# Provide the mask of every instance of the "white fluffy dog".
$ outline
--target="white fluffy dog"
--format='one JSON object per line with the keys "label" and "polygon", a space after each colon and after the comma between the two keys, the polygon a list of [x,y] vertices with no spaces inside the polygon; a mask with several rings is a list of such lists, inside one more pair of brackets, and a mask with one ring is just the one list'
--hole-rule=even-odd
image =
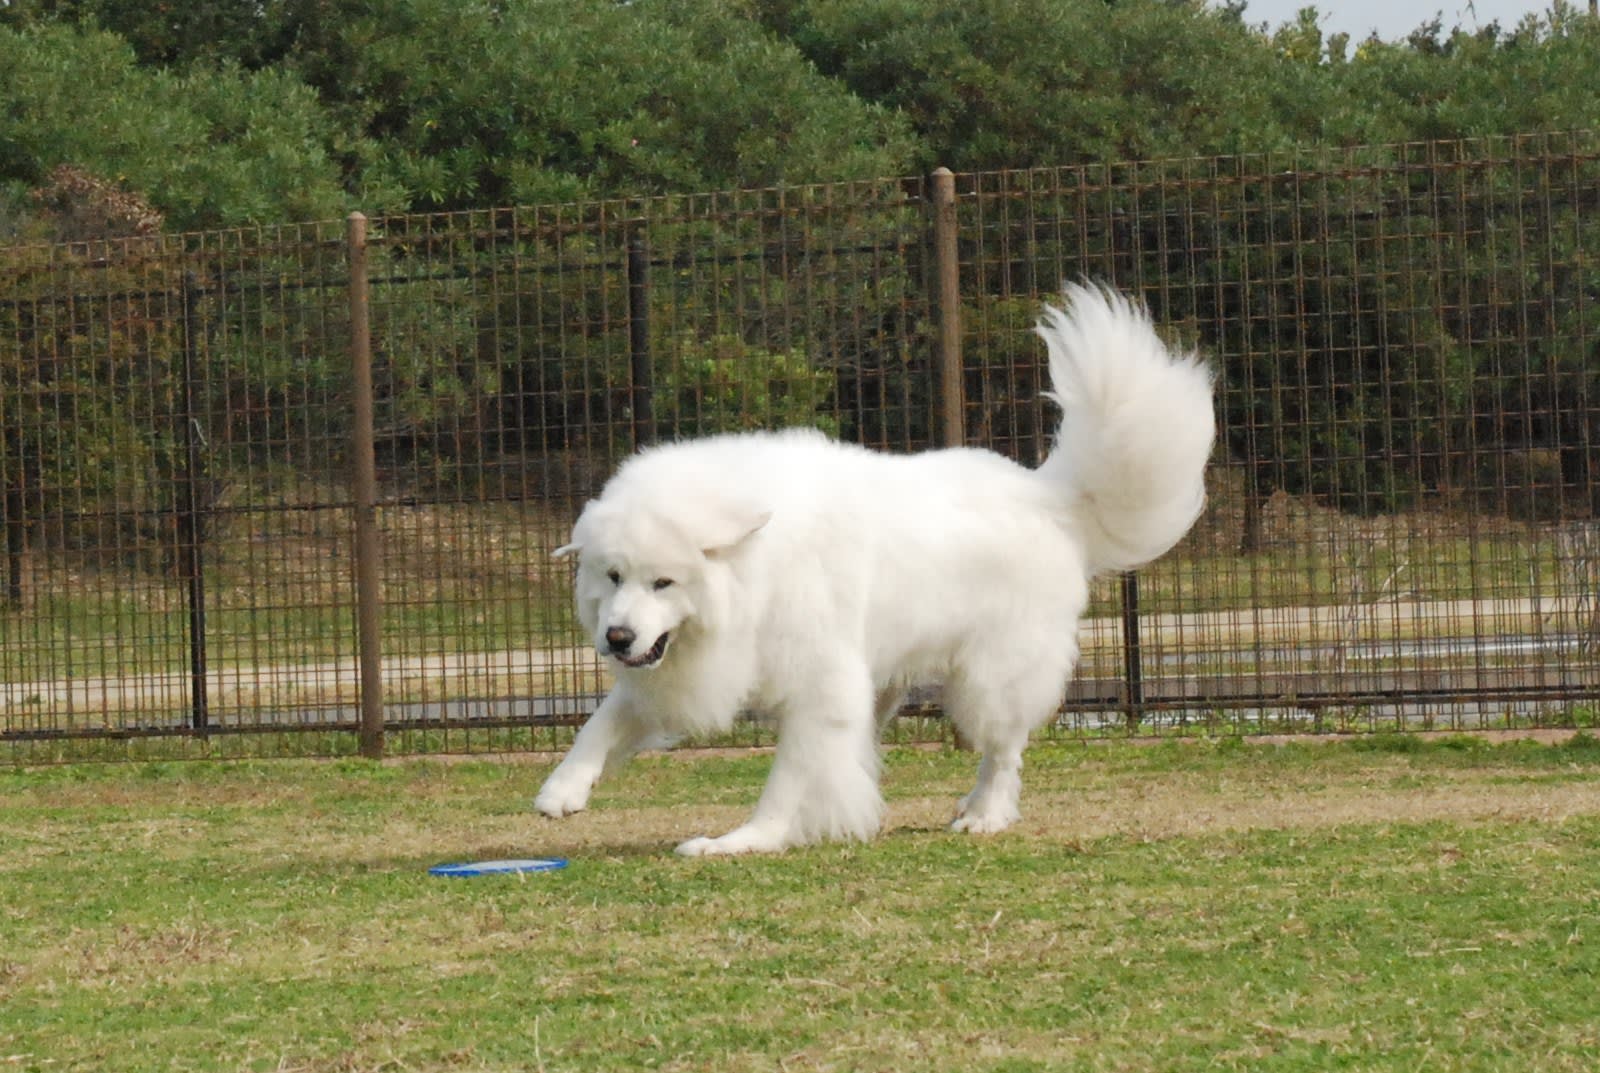
{"label": "white fluffy dog", "polygon": [[534,807],[553,818],[583,810],[597,780],[647,744],[728,730],[742,709],[763,713],[777,722],[778,742],[770,777],[749,821],[719,838],[693,838],[677,848],[686,855],[775,851],[823,839],[869,839],[880,827],[879,732],[913,684],[943,682],[947,717],[982,754],[975,788],[957,805],[954,830],[998,832],[1018,819],[1022,754],[1031,732],[1055,714],[1078,654],[1077,627],[1094,574],[1135,568],[1164,553],[1186,533],[1204,504],[1203,472],[1214,438],[1211,373],[1194,355],[1168,352],[1142,306],[1101,288],[1067,286],[1065,312],[1046,306],[1039,328],[1063,419],[1054,448],[1038,470],[1029,470],[985,449],[948,449],[898,457],[832,441],[813,431],[728,435],[648,449],[627,462],[582,513],[561,555],[579,554],[576,597],[578,617],[614,670],[617,682],[538,793]]}

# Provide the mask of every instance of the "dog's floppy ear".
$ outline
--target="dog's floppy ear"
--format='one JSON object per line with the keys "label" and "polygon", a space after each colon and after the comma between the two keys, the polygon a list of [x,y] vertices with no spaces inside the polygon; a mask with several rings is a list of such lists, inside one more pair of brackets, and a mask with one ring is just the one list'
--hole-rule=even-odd
{"label": "dog's floppy ear", "polygon": [[559,560],[581,552],[586,542],[586,520],[591,520],[591,514],[598,506],[598,500],[589,500],[574,526],[569,542],[551,552],[553,559]]}
{"label": "dog's floppy ear", "polygon": [[731,550],[766,525],[772,517],[771,512],[732,505],[726,505],[718,509],[710,511],[696,522],[697,541],[702,552],[708,556]]}

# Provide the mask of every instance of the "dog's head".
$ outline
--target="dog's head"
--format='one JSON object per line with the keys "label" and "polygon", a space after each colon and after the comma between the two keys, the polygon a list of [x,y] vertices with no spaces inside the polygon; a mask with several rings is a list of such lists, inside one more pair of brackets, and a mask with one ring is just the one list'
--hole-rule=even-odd
{"label": "dog's head", "polygon": [[768,523],[769,513],[731,506],[701,504],[692,517],[678,518],[641,506],[601,499],[589,502],[577,521],[570,542],[553,552],[556,558],[579,555],[575,600],[578,616],[601,655],[612,659],[620,670],[642,670],[660,666],[673,642],[705,611],[708,572]]}

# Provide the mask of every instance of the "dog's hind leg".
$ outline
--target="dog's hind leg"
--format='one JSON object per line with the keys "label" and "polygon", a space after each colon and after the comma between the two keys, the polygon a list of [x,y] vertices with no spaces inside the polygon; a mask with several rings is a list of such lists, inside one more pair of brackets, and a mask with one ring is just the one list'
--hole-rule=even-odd
{"label": "dog's hind leg", "polygon": [[951,830],[975,833],[991,833],[1003,830],[1021,818],[1019,803],[1021,786],[1022,744],[1011,743],[1005,746],[986,749],[980,762],[976,787],[958,803],[956,818],[951,823]]}
{"label": "dog's hind leg", "polygon": [[693,838],[677,848],[685,856],[770,852],[825,839],[870,839],[880,827],[883,806],[878,786],[879,764],[872,690],[864,669],[831,666],[804,677],[803,700],[791,702],[779,719],[779,739],[770,775],[749,822],[718,838]]}
{"label": "dog's hind leg", "polygon": [[982,753],[975,788],[958,803],[952,830],[988,834],[1003,830],[1020,819],[1022,755],[1032,729],[1047,720],[1060,700],[1060,680],[1051,666],[1035,666],[1020,671],[1008,680],[994,674],[956,676],[947,686],[946,704],[954,724]]}
{"label": "dog's hind leg", "polygon": [[618,767],[652,740],[651,728],[639,717],[634,701],[620,689],[613,689],[579,731],[568,754],[546,779],[535,799],[534,806],[541,813],[556,818],[584,810],[594,785],[603,774]]}

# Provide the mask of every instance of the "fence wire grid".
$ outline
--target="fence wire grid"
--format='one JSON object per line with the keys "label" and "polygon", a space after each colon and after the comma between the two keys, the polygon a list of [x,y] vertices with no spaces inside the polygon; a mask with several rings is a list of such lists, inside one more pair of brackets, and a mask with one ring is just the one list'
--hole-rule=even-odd
{"label": "fence wire grid", "polygon": [[[22,247],[0,251],[0,741],[11,760],[534,750],[560,746],[605,690],[605,672],[572,618],[570,565],[551,561],[582,504],[640,444],[732,430],[807,425],[891,452],[978,443],[1034,465],[1053,430],[1033,320],[1064,279],[1099,279],[1142,297],[1173,342],[1203,351],[1217,369],[1219,434],[1206,513],[1177,551],[1133,577],[1102,579],[1082,630],[1083,660],[1050,733],[1320,731],[1594,725],[1600,697],[1600,136],[1582,133],[877,181]],[[935,692],[890,731],[900,740],[943,737]],[[363,453],[376,463],[369,489],[356,478]],[[355,420],[369,384],[372,419]]]}

